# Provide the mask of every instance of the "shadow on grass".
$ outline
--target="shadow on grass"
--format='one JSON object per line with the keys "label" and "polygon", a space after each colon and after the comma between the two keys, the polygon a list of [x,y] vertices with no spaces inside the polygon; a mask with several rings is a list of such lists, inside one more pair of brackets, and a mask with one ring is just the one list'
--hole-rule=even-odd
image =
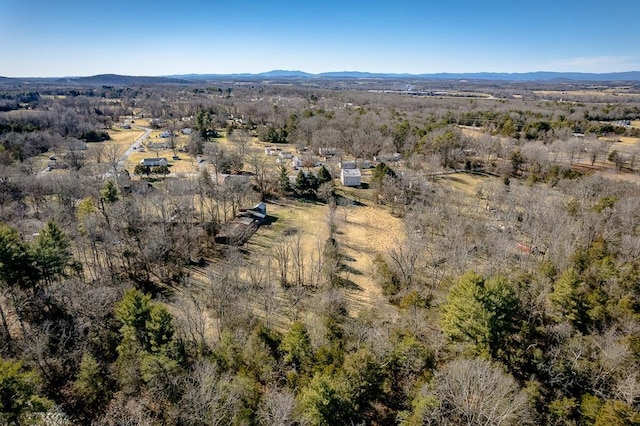
{"label": "shadow on grass", "polygon": [[356,269],[349,265],[342,265],[341,268],[341,270],[346,272],[350,274],[359,276],[363,274],[362,273],[360,270]]}
{"label": "shadow on grass", "polygon": [[147,294],[151,294],[153,298],[157,298],[161,296],[164,298],[168,298],[172,297],[175,293],[173,286],[177,284],[174,282],[160,284],[153,282],[149,280],[139,280],[134,283],[135,288],[142,292]]}
{"label": "shadow on grass", "polygon": [[359,291],[363,291],[362,287],[361,287],[357,284],[351,280],[346,278],[340,277],[336,277],[334,281],[334,283],[336,286],[350,290]]}
{"label": "shadow on grass", "polygon": [[265,225],[268,226],[273,224],[278,221],[278,217],[269,215],[267,215],[261,225]]}
{"label": "shadow on grass", "polygon": [[353,198],[345,196],[340,194],[336,194],[335,198],[336,200],[336,204],[339,206],[351,206],[362,207],[367,205]]}

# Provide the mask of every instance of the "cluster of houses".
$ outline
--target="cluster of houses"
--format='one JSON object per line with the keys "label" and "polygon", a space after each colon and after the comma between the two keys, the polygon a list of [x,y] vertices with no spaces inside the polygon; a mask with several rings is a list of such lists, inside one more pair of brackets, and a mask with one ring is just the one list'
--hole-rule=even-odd
{"label": "cluster of houses", "polygon": [[[307,167],[314,167],[322,165],[326,165],[325,161],[340,154],[340,151],[336,148],[326,147],[318,149],[318,156],[303,156],[295,155],[288,151],[283,151],[282,149],[270,146],[265,148],[264,153],[267,155],[276,157],[276,163],[283,165],[289,165],[295,170]],[[368,169],[373,167],[371,161],[367,160],[363,160],[358,162],[351,160],[343,160],[338,163],[340,170],[340,180],[343,186],[350,187],[359,187],[362,183],[362,174],[361,169]],[[375,157],[374,161],[396,162],[402,159],[400,153],[395,153],[384,157]]]}
{"label": "cluster of houses", "polygon": [[[159,135],[160,138],[169,138],[173,136],[175,136],[172,131],[167,130],[162,132]],[[184,135],[189,135],[193,132],[192,129],[187,127],[188,128],[185,128],[181,129],[180,133],[182,133]]]}

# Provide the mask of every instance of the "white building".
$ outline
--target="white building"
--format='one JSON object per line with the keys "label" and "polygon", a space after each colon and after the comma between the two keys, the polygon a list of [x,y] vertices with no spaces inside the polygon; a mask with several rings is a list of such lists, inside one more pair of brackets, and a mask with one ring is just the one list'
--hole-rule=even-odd
{"label": "white building", "polygon": [[344,186],[351,187],[357,187],[361,185],[361,174],[360,170],[356,168],[357,169],[341,169],[341,173],[340,176],[341,182]]}

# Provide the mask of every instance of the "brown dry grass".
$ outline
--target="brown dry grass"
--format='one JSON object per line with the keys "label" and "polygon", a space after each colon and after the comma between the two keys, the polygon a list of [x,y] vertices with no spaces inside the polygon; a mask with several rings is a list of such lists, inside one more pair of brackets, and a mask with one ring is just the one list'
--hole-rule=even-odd
{"label": "brown dry grass", "polygon": [[[354,315],[371,306],[388,303],[372,276],[372,262],[376,253],[387,251],[404,239],[404,230],[402,220],[391,215],[383,206],[339,206],[336,212],[336,219],[338,232],[337,238],[341,252],[344,257],[343,263],[345,267],[342,276],[349,284],[344,290],[344,296],[347,301],[349,312]],[[273,225],[260,228],[247,245],[247,249],[254,254],[269,253],[285,230],[295,229],[299,237],[302,250],[305,254],[307,264],[318,259],[328,236],[328,216],[329,208],[326,204],[291,201],[281,205],[268,204],[268,214],[277,218]]]}
{"label": "brown dry grass", "polygon": [[621,136],[614,139],[618,142],[616,142],[616,146],[634,146],[639,144],[640,142],[640,138],[634,137]]}
{"label": "brown dry grass", "polygon": [[307,260],[310,260],[312,254],[318,251],[319,243],[323,244],[328,235],[327,218],[328,207],[320,203],[310,203],[290,201],[282,204],[267,204],[268,215],[277,218],[273,225],[261,227],[248,244],[249,250],[270,249],[285,230],[295,230],[300,237],[302,249],[307,255]]}
{"label": "brown dry grass", "polygon": [[387,299],[383,295],[380,287],[374,280],[372,274],[373,259],[377,253],[384,253],[403,241],[405,237],[405,233],[402,220],[391,215],[385,208],[377,206],[353,206],[338,208],[338,217],[342,216],[338,229],[339,233],[338,240],[346,259],[345,263],[346,267],[345,278],[355,283],[354,289],[348,289],[345,295],[350,304],[350,312],[354,314],[372,306],[388,304]]}
{"label": "brown dry grass", "polygon": [[483,130],[483,129],[470,126],[466,126],[458,125],[457,127],[461,129],[462,133],[466,136],[471,137],[478,138],[483,136],[487,134]]}
{"label": "brown dry grass", "polygon": [[478,187],[480,184],[490,179],[489,177],[477,175],[473,175],[468,173],[458,173],[450,175],[445,175],[440,179],[445,182],[449,182],[452,187],[463,192],[469,196],[473,196],[477,193]]}
{"label": "brown dry grass", "polygon": [[197,164],[189,154],[181,152],[177,154],[180,160],[173,160],[173,150],[164,149],[157,152],[149,152],[149,150],[142,152],[134,151],[129,157],[125,165],[128,171],[132,174],[136,165],[140,163],[145,158],[166,158],[169,164],[170,175],[199,173],[199,169]]}
{"label": "brown dry grass", "polygon": [[132,129],[112,129],[107,132],[111,138],[110,140],[103,142],[103,144],[108,145],[113,144],[124,145],[128,147],[132,145],[136,139],[144,134],[144,130]]}

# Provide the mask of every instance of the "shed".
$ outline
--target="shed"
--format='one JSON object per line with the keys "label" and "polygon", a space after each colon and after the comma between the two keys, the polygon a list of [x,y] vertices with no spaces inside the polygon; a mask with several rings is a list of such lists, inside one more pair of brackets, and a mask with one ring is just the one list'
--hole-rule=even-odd
{"label": "shed", "polygon": [[357,187],[361,185],[361,173],[359,169],[355,168],[356,169],[341,169],[341,173],[340,177],[342,185],[349,187]]}

